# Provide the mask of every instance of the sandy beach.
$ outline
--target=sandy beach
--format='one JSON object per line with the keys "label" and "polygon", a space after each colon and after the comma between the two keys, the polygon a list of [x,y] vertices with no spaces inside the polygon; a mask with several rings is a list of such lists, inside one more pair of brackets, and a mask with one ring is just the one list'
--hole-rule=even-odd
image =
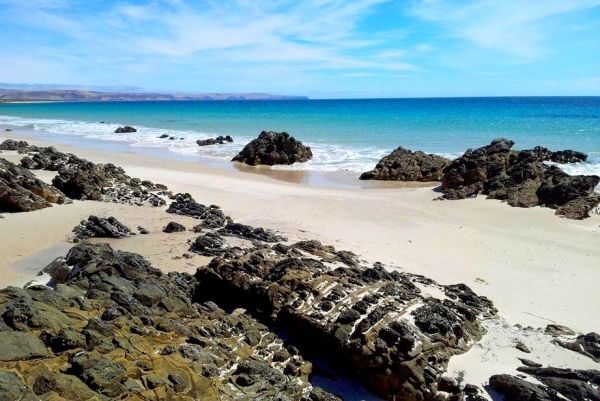
{"label": "sandy beach", "polygon": [[[26,141],[39,146],[54,146],[62,152],[70,152],[94,162],[109,162],[122,167],[131,176],[167,185],[170,191],[190,193],[199,203],[219,205],[234,221],[276,231],[292,240],[317,239],[338,249],[352,251],[369,263],[380,262],[388,268],[427,276],[442,284],[465,283],[477,293],[492,300],[502,320],[489,326],[489,334],[467,354],[453,359],[450,372],[466,371],[473,382],[485,381],[491,373],[514,373],[520,351],[500,349],[519,339],[530,344],[543,363],[574,368],[598,368],[598,364],[589,359],[551,344],[550,338],[535,330],[551,323],[566,325],[580,334],[598,330],[600,271],[597,266],[600,259],[600,214],[581,221],[558,218],[551,209],[537,207],[528,209],[516,208],[482,197],[458,201],[432,201],[440,195],[435,186],[408,187],[393,183],[371,188],[309,185],[293,177],[286,181],[284,175],[296,172],[278,172],[279,177],[217,168],[196,163],[72,147],[33,138],[30,132],[22,130],[6,132],[2,129],[0,141],[9,138]],[[171,220],[190,228],[195,224],[193,218],[165,213],[166,207],[154,208],[86,201],[76,201],[30,213],[4,214],[0,224],[3,239],[0,243],[0,266],[4,286],[22,286],[56,256],[63,255],[71,245],[72,228],[90,215],[113,216],[132,229],[143,225],[151,234],[106,241],[116,249],[139,253],[163,271],[183,271],[191,273],[211,259],[196,255],[189,259],[182,257],[197,234],[190,232],[167,234],[161,230]],[[3,150],[0,156],[17,164],[23,155]],[[39,177],[49,182],[55,174],[39,170]],[[518,324],[533,329],[525,331],[512,327]]]}

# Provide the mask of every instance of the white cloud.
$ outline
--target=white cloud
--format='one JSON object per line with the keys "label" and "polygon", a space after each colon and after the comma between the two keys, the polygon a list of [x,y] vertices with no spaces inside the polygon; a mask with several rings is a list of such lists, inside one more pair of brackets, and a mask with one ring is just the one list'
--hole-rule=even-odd
{"label": "white cloud", "polygon": [[470,41],[482,47],[510,53],[524,57],[537,57],[545,52],[544,41],[553,29],[545,22],[551,17],[561,14],[589,9],[600,5],[600,0],[475,0],[458,2],[447,0],[422,0],[413,7],[412,12],[422,20],[436,22],[448,29],[452,34]]}

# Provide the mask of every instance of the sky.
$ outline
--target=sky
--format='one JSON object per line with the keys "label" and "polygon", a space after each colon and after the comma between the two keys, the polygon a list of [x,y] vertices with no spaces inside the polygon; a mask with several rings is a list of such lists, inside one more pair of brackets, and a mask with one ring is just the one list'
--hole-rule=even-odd
{"label": "sky", "polygon": [[238,93],[260,92],[308,96],[312,98],[386,97],[600,95],[600,0],[301,0],[173,0],[139,1],[0,0],[0,82],[16,84],[52,84],[91,88],[139,88],[144,91],[200,93],[205,92]]}

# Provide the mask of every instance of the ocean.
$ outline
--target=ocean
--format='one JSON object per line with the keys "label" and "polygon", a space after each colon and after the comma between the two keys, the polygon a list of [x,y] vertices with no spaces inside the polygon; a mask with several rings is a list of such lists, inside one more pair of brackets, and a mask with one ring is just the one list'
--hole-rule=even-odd
{"label": "ocean", "polygon": [[[570,174],[600,174],[600,97],[499,97],[493,98],[349,99],[337,100],[218,101],[76,102],[28,103],[0,104],[0,124],[9,124],[41,131],[52,140],[67,140],[80,146],[106,148],[107,141],[121,143],[129,152],[159,154],[191,160],[229,160],[263,130],[285,131],[313,149],[314,158],[307,163],[274,167],[281,170],[340,171],[359,173],[372,169],[380,158],[399,146],[415,151],[419,150],[452,158],[458,157],[468,149],[482,146],[501,136],[515,141],[514,149],[525,149],[540,145],[553,150],[574,149],[588,154],[588,163],[562,166]],[[230,134],[235,142],[223,145],[198,147],[195,140]],[[127,134],[114,134],[115,128],[124,125],[134,126],[139,132]],[[177,140],[159,139],[163,134],[174,136]]]}

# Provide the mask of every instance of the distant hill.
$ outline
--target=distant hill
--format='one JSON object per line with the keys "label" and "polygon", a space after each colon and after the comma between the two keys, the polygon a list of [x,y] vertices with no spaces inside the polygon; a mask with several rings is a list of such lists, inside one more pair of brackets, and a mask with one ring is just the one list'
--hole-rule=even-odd
{"label": "distant hill", "polygon": [[245,93],[241,94],[221,93],[181,94],[143,93],[107,92],[100,92],[80,90],[29,90],[7,89],[0,89],[0,102],[23,101],[174,101],[197,100],[213,100],[217,101],[236,100],[295,100],[308,99],[308,97],[300,96],[273,95],[262,93]]}

